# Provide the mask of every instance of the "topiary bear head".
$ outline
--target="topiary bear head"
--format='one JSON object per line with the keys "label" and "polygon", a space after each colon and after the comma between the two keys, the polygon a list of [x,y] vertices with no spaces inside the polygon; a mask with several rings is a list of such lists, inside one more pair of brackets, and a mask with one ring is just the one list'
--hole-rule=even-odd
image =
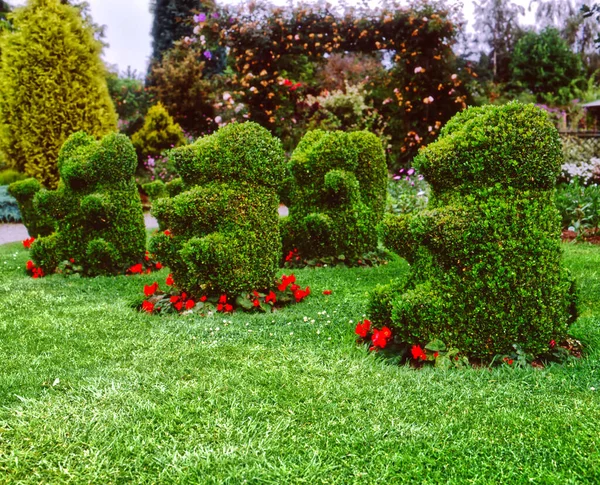
{"label": "topiary bear head", "polygon": [[414,164],[438,193],[450,190],[468,191],[473,187],[492,187],[497,185],[519,189],[538,189],[547,190],[553,187],[562,162],[561,144],[558,133],[545,112],[531,104],[512,102],[502,106],[487,106],[470,108],[456,115],[444,126],[437,141],[422,149],[415,159]]}
{"label": "topiary bear head", "polygon": [[125,135],[117,134],[111,134],[106,136],[99,141],[83,132],[77,132],[70,136],[63,145],[59,154],[58,163],[59,173],[64,184],[72,190],[85,192],[92,191],[103,185],[110,186],[123,182],[129,182],[135,171],[137,164],[137,158],[136,153],[130,141]]}
{"label": "topiary bear head", "polygon": [[268,130],[253,122],[239,124],[229,124],[213,134],[199,139],[193,144],[172,150],[171,158],[186,188],[211,183],[247,183],[251,185],[275,188],[280,185],[283,179],[285,156],[280,140],[272,136]]}

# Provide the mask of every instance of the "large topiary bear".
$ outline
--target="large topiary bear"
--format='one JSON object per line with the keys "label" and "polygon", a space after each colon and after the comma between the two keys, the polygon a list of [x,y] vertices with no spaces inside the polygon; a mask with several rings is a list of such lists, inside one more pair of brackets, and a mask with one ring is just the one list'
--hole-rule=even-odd
{"label": "large topiary bear", "polygon": [[162,231],[151,238],[150,249],[170,268],[178,288],[195,295],[213,293],[233,295],[266,288],[272,285],[281,252],[281,244],[278,220],[278,205],[277,188],[283,182],[284,168],[284,154],[280,141],[256,123],[249,122],[241,124],[230,124],[211,135],[203,137],[193,144],[171,151],[172,160],[182,180],[170,182],[168,192],[155,187],[154,193],[163,195],[154,203],[152,211],[159,221]]}
{"label": "large topiary bear", "polygon": [[123,272],[130,266],[143,260],[146,236],[142,207],[133,175],[137,164],[136,153],[129,139],[125,135],[111,134],[98,141],[83,132],[79,132],[70,136],[61,148],[58,160],[60,182],[57,191],[39,191],[34,200],[35,209],[41,214],[55,218],[57,231],[47,237],[39,238],[31,247],[32,260],[47,272],[51,272],[64,260],[72,259],[84,268],[85,273],[91,275]]}
{"label": "large topiary bear", "polygon": [[568,326],[576,317],[574,281],[561,263],[559,214],[553,203],[554,183],[560,170],[562,155],[558,133],[542,111],[534,106],[514,102],[504,106],[489,106],[468,109],[452,118],[442,130],[439,139],[421,151],[414,163],[432,186],[432,197],[427,210],[408,216],[385,216],[384,244],[409,260],[411,270],[407,280],[397,284],[378,288],[371,297],[369,314],[377,326],[387,325],[395,328],[398,340],[411,345],[424,344],[437,339],[472,356],[483,358],[513,350],[513,344],[518,344],[524,351],[536,355],[548,350],[549,342],[565,337]]}
{"label": "large topiary bear", "polygon": [[288,167],[291,177],[282,194],[282,198],[289,207],[289,216],[283,221],[284,249],[288,251],[297,248],[304,257],[337,257],[343,255],[349,260],[356,259],[365,253],[376,249],[378,244],[377,227],[383,216],[385,206],[387,175],[385,156],[381,141],[374,134],[364,131],[351,132],[314,130],[304,136],[293,153]]}

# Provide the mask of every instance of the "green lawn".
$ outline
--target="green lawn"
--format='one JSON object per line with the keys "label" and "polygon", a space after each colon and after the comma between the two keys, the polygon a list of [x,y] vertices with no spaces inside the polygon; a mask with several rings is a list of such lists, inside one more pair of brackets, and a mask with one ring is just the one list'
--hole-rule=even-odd
{"label": "green lawn", "polygon": [[[277,484],[300,483],[460,483],[600,483],[600,247],[565,245],[565,261],[579,279],[582,316],[571,331],[587,347],[583,360],[539,370],[502,368],[445,371],[394,366],[355,346],[354,323],[363,317],[368,289],[408,269],[402,259],[378,268],[297,270],[298,283],[312,287],[314,293],[303,303],[273,314],[200,317],[157,317],[136,313],[128,305],[145,283],[164,282],[167,271],[147,276],[83,279],[52,276],[37,281],[25,276],[23,269],[29,254],[18,244],[0,246],[0,483],[256,483]],[[334,291],[328,298],[320,293],[326,288]]]}

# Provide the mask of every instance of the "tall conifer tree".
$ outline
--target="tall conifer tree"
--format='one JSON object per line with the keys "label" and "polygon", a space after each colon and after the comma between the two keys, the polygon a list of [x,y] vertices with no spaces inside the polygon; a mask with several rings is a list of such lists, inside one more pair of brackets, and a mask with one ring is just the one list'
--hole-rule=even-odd
{"label": "tall conifer tree", "polygon": [[69,135],[81,130],[98,137],[116,129],[117,116],[108,92],[105,76],[105,67],[100,58],[102,45],[94,36],[94,28],[82,16],[81,10],[57,0],[29,0],[25,7],[15,9],[11,17],[14,28],[0,36],[0,145],[0,149],[11,166],[36,178],[49,188],[55,187],[58,180],[57,159],[60,148]]}

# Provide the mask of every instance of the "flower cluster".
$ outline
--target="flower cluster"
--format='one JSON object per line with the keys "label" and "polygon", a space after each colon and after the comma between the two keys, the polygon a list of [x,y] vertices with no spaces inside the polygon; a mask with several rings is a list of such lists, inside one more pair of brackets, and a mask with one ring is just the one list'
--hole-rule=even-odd
{"label": "flower cluster", "polygon": [[231,313],[236,309],[247,311],[267,312],[290,303],[301,303],[311,292],[308,286],[304,289],[297,285],[295,275],[283,275],[281,279],[275,283],[274,287],[260,292],[254,289],[251,293],[231,296],[225,294],[215,295],[203,295],[197,298],[193,298],[185,292],[178,292],[173,277],[170,273],[165,280],[166,286],[170,288],[166,291],[161,291],[158,282],[144,286],[144,294],[145,298],[139,309],[148,313],[166,313],[194,311],[203,315],[213,312],[226,313]]}
{"label": "flower cluster", "polygon": [[142,262],[135,264],[131,266],[127,269],[126,274],[130,275],[137,274],[149,274],[153,271],[162,270],[163,266],[161,262],[155,261],[154,256],[146,250],[144,258]]}
{"label": "flower cluster", "polygon": [[35,237],[30,237],[30,238],[23,240],[22,243],[24,248],[29,249],[33,243],[36,239]]}
{"label": "flower cluster", "polygon": [[44,277],[46,275],[41,267],[36,266],[34,262],[30,260],[28,260],[26,264],[26,269],[27,273],[35,279]]}

